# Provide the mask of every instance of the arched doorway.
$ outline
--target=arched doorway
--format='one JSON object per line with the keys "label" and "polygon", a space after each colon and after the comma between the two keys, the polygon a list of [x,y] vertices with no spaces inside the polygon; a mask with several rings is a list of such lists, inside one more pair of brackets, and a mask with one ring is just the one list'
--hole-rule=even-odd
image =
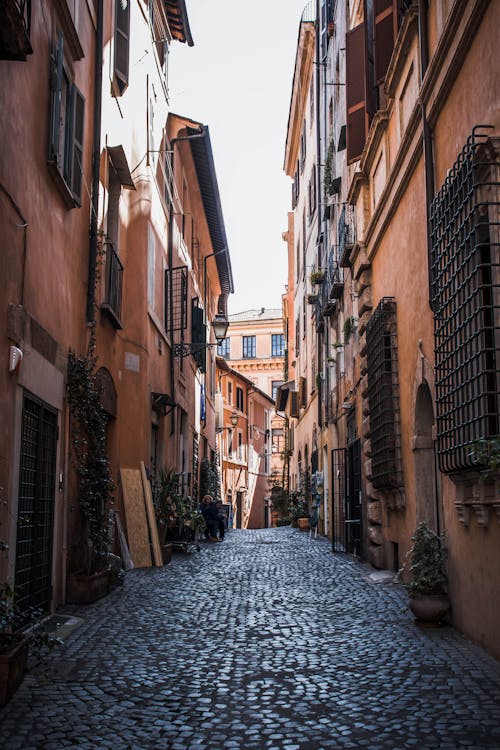
{"label": "arched doorway", "polygon": [[416,518],[417,524],[423,521],[427,522],[434,531],[439,531],[440,524],[439,520],[436,486],[436,474],[433,435],[434,413],[431,393],[427,382],[423,381],[417,391],[415,406],[415,427],[414,446],[416,505]]}

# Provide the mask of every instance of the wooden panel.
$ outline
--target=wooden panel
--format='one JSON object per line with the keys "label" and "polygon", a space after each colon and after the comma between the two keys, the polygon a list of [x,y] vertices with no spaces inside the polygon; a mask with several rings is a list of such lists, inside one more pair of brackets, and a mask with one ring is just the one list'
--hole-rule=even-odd
{"label": "wooden panel", "polygon": [[140,470],[120,468],[120,472],[126,520],[128,542],[133,562],[136,568],[152,566],[148,527],[146,516],[143,487]]}
{"label": "wooden panel", "polygon": [[152,497],[151,486],[146,474],[145,465],[141,460],[141,473],[144,495],[147,518],[149,529],[154,563],[157,567],[161,567],[163,564],[162,554],[159,539],[157,526]]}

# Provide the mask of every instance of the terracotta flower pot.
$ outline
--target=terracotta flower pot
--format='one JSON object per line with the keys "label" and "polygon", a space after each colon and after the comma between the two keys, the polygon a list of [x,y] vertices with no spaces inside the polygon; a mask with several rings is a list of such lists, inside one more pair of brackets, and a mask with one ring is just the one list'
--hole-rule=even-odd
{"label": "terracotta flower pot", "polygon": [[5,653],[0,652],[0,706],[5,705],[10,699],[21,683],[25,672],[28,650],[28,639],[22,638]]}
{"label": "terracotta flower pot", "polygon": [[430,624],[439,624],[447,614],[449,609],[449,600],[446,594],[415,594],[410,597],[409,605],[418,622]]}

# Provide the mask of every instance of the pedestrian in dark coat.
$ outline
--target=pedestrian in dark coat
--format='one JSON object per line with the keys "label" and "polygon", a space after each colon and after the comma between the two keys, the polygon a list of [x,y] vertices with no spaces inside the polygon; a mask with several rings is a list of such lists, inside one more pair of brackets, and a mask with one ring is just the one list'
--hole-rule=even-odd
{"label": "pedestrian in dark coat", "polygon": [[218,512],[216,503],[213,500],[212,496],[207,494],[202,498],[201,512],[205,520],[207,527],[209,536],[209,540],[214,542],[221,541],[217,536],[218,524]]}

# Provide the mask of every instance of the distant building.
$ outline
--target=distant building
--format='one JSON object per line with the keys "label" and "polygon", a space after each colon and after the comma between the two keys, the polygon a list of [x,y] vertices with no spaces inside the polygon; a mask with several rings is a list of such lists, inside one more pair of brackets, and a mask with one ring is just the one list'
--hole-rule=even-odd
{"label": "distant building", "polygon": [[[275,402],[279,387],[283,384],[287,365],[287,354],[283,324],[282,308],[268,308],[262,307],[229,315],[230,324],[226,340],[218,348],[218,352],[232,368],[242,374]],[[285,427],[283,418],[276,414],[274,410],[270,426],[271,455],[270,485],[288,485],[287,475],[283,470],[285,455]],[[234,396],[229,392],[229,400]]]}

